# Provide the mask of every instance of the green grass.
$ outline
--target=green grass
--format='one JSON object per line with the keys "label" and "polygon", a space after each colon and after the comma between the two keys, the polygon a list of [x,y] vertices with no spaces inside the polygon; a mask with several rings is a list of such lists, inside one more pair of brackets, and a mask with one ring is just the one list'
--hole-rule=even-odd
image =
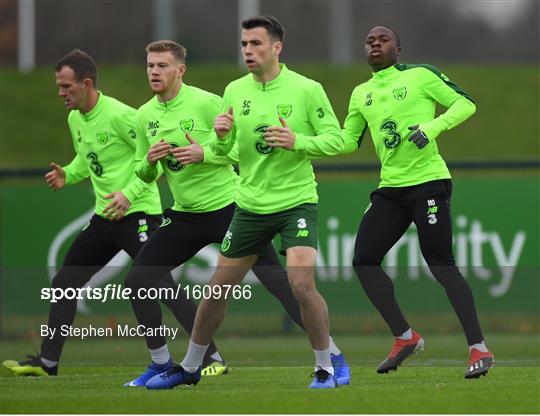
{"label": "green grass", "polygon": [[[537,66],[454,65],[440,64],[440,68],[470,94],[476,101],[478,110],[474,117],[456,129],[446,133],[438,139],[439,148],[446,160],[534,159],[539,157],[539,126],[538,121],[540,81]],[[66,112],[61,101],[58,97],[52,69],[43,67],[29,74],[20,74],[16,70],[4,68],[0,70],[0,114],[3,129],[0,138],[0,167],[46,167],[51,160],[66,164],[73,156],[72,142],[67,129]],[[322,65],[291,64],[290,67],[322,83],[332,103],[340,122],[344,121],[351,92],[356,85],[368,79],[370,74],[367,66],[334,67]],[[119,66],[113,67],[104,65],[100,68],[99,89],[137,108],[151,97],[147,82],[144,66]],[[244,74],[241,69],[233,65],[195,65],[189,67],[185,79],[188,83],[222,95],[226,83]],[[327,159],[318,163],[372,162],[376,159],[370,138],[366,137],[360,151],[343,157]]]}
{"label": "green grass", "polygon": [[[341,336],[336,340],[345,352],[353,370],[352,384],[330,391],[312,391],[308,389],[312,353],[304,337],[234,338],[219,339],[220,349],[233,369],[228,376],[205,379],[195,387],[181,387],[171,391],[151,391],[121,388],[122,383],[135,377],[147,361],[142,341],[113,338],[106,340],[70,341],[66,344],[61,374],[55,378],[15,378],[5,369],[0,370],[0,413],[291,413],[540,413],[540,335],[487,335],[490,347],[495,352],[497,365],[487,376],[477,380],[464,380],[463,375],[467,356],[461,335],[425,335],[426,351],[408,362],[396,373],[380,376],[373,370],[391,345],[389,336]],[[14,341],[1,342],[0,360],[15,358],[31,350],[30,342]],[[171,349],[177,358],[185,351],[186,339],[171,342]]]}

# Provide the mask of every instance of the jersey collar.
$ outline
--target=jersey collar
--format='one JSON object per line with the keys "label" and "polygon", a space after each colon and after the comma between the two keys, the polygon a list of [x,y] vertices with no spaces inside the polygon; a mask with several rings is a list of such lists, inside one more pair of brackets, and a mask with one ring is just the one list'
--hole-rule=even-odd
{"label": "jersey collar", "polygon": [[372,73],[372,77],[375,79],[384,79],[390,77],[399,72],[397,68],[396,67],[397,63],[396,65],[391,66],[382,70]]}
{"label": "jersey collar", "polygon": [[158,106],[164,109],[168,109],[180,104],[185,94],[182,92],[186,89],[189,88],[187,84],[183,82],[182,83],[182,84],[177,95],[171,100],[163,102],[159,101],[156,94],[155,98],[156,102],[157,102]]}
{"label": "jersey collar", "polygon": [[256,88],[263,91],[267,91],[275,88],[280,85],[285,78],[286,78],[289,71],[284,63],[280,63],[280,71],[277,77],[272,80],[265,83],[264,84],[260,82],[255,81],[254,77],[251,75],[251,79]]}
{"label": "jersey collar", "polygon": [[103,98],[104,96],[101,91],[98,90],[98,99],[93,109],[87,113],[81,113],[81,114],[87,122],[88,121],[96,117],[101,111],[103,107],[104,100]]}

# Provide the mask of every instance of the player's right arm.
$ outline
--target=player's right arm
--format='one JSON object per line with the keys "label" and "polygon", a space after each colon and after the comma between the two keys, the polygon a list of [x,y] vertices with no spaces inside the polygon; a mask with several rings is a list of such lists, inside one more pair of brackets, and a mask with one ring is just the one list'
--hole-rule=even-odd
{"label": "player's right arm", "polygon": [[342,129],[342,133],[345,144],[342,153],[351,153],[357,150],[361,144],[366,131],[368,127],[367,122],[361,113],[358,98],[360,95],[360,86],[358,86],[352,92],[349,104],[347,117],[344,123],[344,128]]}
{"label": "player's right arm", "polygon": [[76,154],[73,160],[66,166],[62,167],[52,161],[50,165],[52,169],[44,176],[50,188],[54,190],[60,189],[66,185],[69,185],[77,183],[89,177],[90,175],[86,161],[84,157],[80,155],[76,138],[74,134],[75,129],[73,125],[74,124],[72,112],[68,117],[68,125],[72,138],[74,149]]}
{"label": "player's right arm", "polygon": [[162,140],[151,146],[145,133],[143,118],[139,111],[136,118],[137,140],[136,138],[135,169],[135,173],[143,182],[150,183],[158,179],[162,172],[161,166],[157,162],[162,158],[167,156],[171,148],[170,144]]}
{"label": "player's right arm", "polygon": [[218,156],[225,156],[233,149],[236,137],[236,132],[234,124],[234,117],[232,104],[230,103],[228,89],[226,87],[223,98],[223,112],[216,117],[214,121],[214,126],[215,136],[211,139],[210,146],[214,154]]}

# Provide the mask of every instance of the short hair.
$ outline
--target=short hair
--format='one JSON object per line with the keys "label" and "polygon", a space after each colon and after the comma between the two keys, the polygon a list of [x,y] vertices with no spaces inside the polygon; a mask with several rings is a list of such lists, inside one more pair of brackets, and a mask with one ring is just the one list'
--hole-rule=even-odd
{"label": "short hair", "polygon": [[242,29],[251,29],[259,27],[263,27],[268,31],[269,36],[282,42],[284,38],[285,32],[284,28],[278,20],[274,16],[268,15],[261,15],[252,17],[241,22]]}
{"label": "short hair", "polygon": [[378,27],[383,27],[391,31],[394,36],[396,41],[396,44],[399,48],[400,46],[400,38],[398,33],[391,27],[387,25],[377,25],[373,27],[375,27],[380,26]]}
{"label": "short hair", "polygon": [[74,49],[59,60],[55,66],[55,71],[58,72],[65,66],[66,66],[72,69],[78,82],[82,82],[83,80],[88,78],[92,80],[94,88],[97,88],[97,66],[93,58],[85,52],[79,49]]}
{"label": "short hair", "polygon": [[146,53],[155,52],[159,53],[162,52],[171,52],[176,59],[185,64],[187,55],[187,49],[182,45],[176,42],[169,40],[161,40],[152,42],[146,46]]}

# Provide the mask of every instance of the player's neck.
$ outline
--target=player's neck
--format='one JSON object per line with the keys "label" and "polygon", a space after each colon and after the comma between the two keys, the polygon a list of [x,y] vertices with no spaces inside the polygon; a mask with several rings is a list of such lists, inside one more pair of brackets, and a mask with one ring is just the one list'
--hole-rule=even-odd
{"label": "player's neck", "polygon": [[277,61],[276,63],[271,66],[268,70],[263,73],[259,74],[253,74],[255,81],[265,84],[277,78],[281,71],[281,67]]}
{"label": "player's neck", "polygon": [[170,89],[161,94],[157,94],[158,101],[163,102],[168,102],[174,99],[179,93],[182,86],[183,85],[182,80],[179,80],[178,82],[173,85]]}
{"label": "player's neck", "polygon": [[388,64],[386,64],[376,65],[372,66],[372,72],[376,73],[377,72],[387,69],[393,66],[399,62],[395,61]]}
{"label": "player's neck", "polygon": [[99,93],[98,91],[94,89],[90,89],[87,100],[85,104],[81,110],[80,108],[80,112],[84,114],[88,113],[94,109],[94,108],[97,104],[99,97]]}

